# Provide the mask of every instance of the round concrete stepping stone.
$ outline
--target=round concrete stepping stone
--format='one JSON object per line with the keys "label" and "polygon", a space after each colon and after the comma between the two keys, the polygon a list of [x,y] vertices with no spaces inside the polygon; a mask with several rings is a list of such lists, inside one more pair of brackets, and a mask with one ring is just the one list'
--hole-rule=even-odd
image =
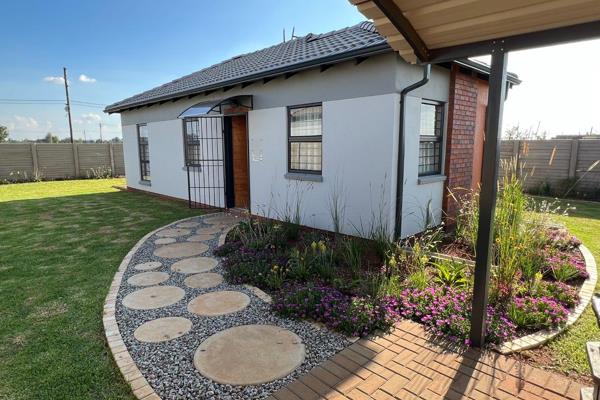
{"label": "round concrete stepping stone", "polygon": [[123,300],[123,305],[130,309],[143,310],[154,309],[171,305],[181,300],[185,296],[185,291],[181,288],[173,286],[154,286],[138,290],[127,295]]}
{"label": "round concrete stepping stone", "polygon": [[183,236],[190,234],[192,232],[188,229],[176,228],[166,228],[161,230],[156,233],[156,236],[161,237],[171,237],[171,238]]}
{"label": "round concrete stepping stone", "polygon": [[153,254],[158,257],[165,258],[179,258],[195,256],[205,252],[208,250],[208,246],[203,243],[188,242],[186,243],[175,243],[166,245],[158,248],[154,250]]}
{"label": "round concrete stepping stone", "polygon": [[149,321],[139,326],[134,332],[134,336],[138,341],[154,343],[171,340],[181,336],[188,332],[192,327],[192,322],[186,318],[180,317],[165,317]]}
{"label": "round concrete stepping stone", "polygon": [[146,262],[138,264],[134,266],[134,269],[143,271],[146,270],[150,270],[158,268],[162,266],[162,262],[153,261],[149,261],[151,262]]}
{"label": "round concrete stepping stone", "polygon": [[162,245],[174,243],[176,242],[176,239],[174,238],[161,238],[154,241],[155,245]]}
{"label": "round concrete stepping stone", "polygon": [[301,365],[305,357],[305,347],[300,338],[291,331],[272,325],[245,325],[227,329],[211,336],[200,344],[194,355],[194,365],[201,374],[218,383],[234,385],[250,385],[266,383],[284,377]]}
{"label": "round concrete stepping stone", "polygon": [[203,221],[206,223],[214,226],[217,225],[230,225],[236,223],[238,220],[232,217],[212,217],[214,218],[206,219]]}
{"label": "round concrete stepping stone", "polygon": [[185,285],[191,288],[210,288],[218,285],[223,282],[223,276],[217,273],[206,272],[208,273],[201,273],[189,276],[184,281]]}
{"label": "round concrete stepping stone", "polygon": [[201,295],[190,301],[187,308],[189,312],[204,316],[215,316],[229,314],[244,309],[250,302],[250,297],[241,292],[233,291],[218,291]]}
{"label": "round concrete stepping stone", "polygon": [[192,274],[206,272],[212,269],[217,266],[218,262],[216,259],[208,257],[195,257],[191,258],[187,258],[179,261],[175,263],[171,266],[171,271],[187,274]]}
{"label": "round concrete stepping stone", "polygon": [[157,285],[169,279],[169,274],[164,272],[141,272],[143,273],[136,274],[130,277],[127,281],[128,284],[134,286],[148,286]]}
{"label": "round concrete stepping stone", "polygon": [[212,226],[210,227],[202,227],[197,229],[196,232],[198,234],[214,234],[219,233],[223,230],[219,227]]}
{"label": "round concrete stepping stone", "polygon": [[188,221],[189,222],[184,222],[177,224],[177,228],[194,228],[200,225],[200,222]]}
{"label": "round concrete stepping stone", "polygon": [[194,242],[199,242],[211,240],[215,238],[216,237],[212,234],[205,233],[201,233],[199,234],[193,235],[187,238],[187,241]]}

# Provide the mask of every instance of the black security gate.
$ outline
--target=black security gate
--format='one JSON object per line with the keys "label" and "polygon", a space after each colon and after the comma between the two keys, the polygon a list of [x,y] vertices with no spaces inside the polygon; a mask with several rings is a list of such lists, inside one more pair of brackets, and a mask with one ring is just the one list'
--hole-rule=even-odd
{"label": "black security gate", "polygon": [[206,116],[184,119],[184,133],[186,164],[188,184],[188,196],[190,208],[223,208],[227,206],[225,193],[226,177],[224,129],[224,116],[218,116]]}

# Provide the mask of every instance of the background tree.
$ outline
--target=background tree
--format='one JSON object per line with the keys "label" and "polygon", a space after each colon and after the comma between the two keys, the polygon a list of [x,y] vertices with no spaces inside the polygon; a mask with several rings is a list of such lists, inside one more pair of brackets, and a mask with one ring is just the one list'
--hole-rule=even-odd
{"label": "background tree", "polygon": [[8,141],[9,132],[7,127],[5,126],[0,126],[0,143]]}
{"label": "background tree", "polygon": [[60,141],[58,137],[54,135],[50,132],[48,132],[44,139],[45,142],[48,143],[59,143]]}

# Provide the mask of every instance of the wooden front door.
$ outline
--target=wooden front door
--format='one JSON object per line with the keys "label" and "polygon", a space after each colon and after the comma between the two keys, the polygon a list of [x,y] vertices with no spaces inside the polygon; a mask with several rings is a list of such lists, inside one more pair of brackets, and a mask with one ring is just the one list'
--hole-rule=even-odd
{"label": "wooden front door", "polygon": [[249,208],[249,175],[248,152],[248,139],[246,119],[245,115],[231,116],[232,136],[231,134],[232,144],[232,160],[233,180],[234,206],[237,208]]}

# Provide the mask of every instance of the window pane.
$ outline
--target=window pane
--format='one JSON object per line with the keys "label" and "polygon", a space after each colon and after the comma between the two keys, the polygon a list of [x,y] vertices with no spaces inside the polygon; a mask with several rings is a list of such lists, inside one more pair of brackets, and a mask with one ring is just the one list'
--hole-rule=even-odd
{"label": "window pane", "polygon": [[322,142],[290,142],[290,169],[295,170],[321,171],[322,147]]}
{"label": "window pane", "polygon": [[145,181],[150,181],[150,169],[149,150],[148,129],[146,125],[138,125],[138,145],[139,153],[140,171],[141,179]]}
{"label": "window pane", "polygon": [[420,143],[419,154],[419,175],[428,175],[441,173],[441,142],[433,141],[423,141]]}
{"label": "window pane", "polygon": [[140,138],[148,138],[148,130],[147,125],[139,125],[138,128],[138,130]]}
{"label": "window pane", "polygon": [[422,104],[421,107],[420,134],[420,135],[425,136],[435,136],[440,135],[441,119],[441,112],[438,112],[438,108],[441,111],[441,106],[430,104]]}
{"label": "window pane", "polygon": [[320,136],[322,133],[322,106],[313,106],[307,107],[290,109],[290,136]]}

